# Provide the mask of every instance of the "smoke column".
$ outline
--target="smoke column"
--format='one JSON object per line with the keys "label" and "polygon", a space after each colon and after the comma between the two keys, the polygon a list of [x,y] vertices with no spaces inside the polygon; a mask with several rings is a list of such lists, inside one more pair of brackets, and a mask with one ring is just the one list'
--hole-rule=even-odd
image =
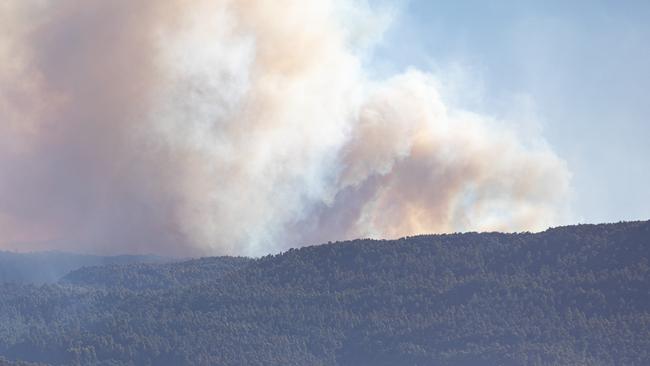
{"label": "smoke column", "polygon": [[362,61],[389,18],[358,1],[324,0],[124,0],[102,1],[72,0],[5,0],[0,3],[0,248],[18,250],[56,249],[106,253],[154,253],[172,255],[232,254],[259,255],[295,246],[356,237],[396,237],[418,233],[476,230],[538,230],[561,220],[570,176],[564,163],[538,137],[524,140],[504,122],[447,105],[437,77],[414,69],[384,80],[371,80]]}

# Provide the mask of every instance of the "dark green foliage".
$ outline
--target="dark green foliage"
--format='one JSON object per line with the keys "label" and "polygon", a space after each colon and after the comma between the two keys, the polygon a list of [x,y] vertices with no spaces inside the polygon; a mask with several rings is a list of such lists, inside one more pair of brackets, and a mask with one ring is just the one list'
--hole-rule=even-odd
{"label": "dark green foliage", "polygon": [[138,290],[150,289],[155,290],[169,289],[180,286],[201,284],[214,282],[218,278],[228,273],[241,268],[253,262],[251,258],[239,257],[219,257],[215,258],[204,258],[162,265],[149,263],[129,264],[120,264],[90,267],[85,267],[70,273],[61,279],[60,283],[98,288],[108,288]]}
{"label": "dark green foliage", "polygon": [[58,284],[40,286],[7,284],[0,287],[0,354],[9,359],[60,365],[348,365],[352,366],[447,365],[650,365],[650,221],[604,225],[583,225],[549,230],[538,234],[500,234],[496,233],[420,236],[391,241],[361,240],[304,248],[258,259],[211,258],[175,264],[113,266],[75,271]]}
{"label": "dark green foliage", "polygon": [[43,366],[43,364],[32,363],[21,361],[17,361],[13,362],[6,359],[2,357],[0,357],[0,366]]}

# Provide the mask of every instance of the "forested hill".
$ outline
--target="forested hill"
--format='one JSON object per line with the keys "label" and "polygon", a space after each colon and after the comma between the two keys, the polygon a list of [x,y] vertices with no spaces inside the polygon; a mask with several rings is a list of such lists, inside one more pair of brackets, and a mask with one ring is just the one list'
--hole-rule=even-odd
{"label": "forested hill", "polygon": [[172,264],[100,267],[73,272],[58,284],[41,286],[5,284],[0,289],[0,358],[53,365],[373,365],[650,365],[650,222],[563,227],[536,234],[476,233],[411,237],[392,241],[357,240],[298,249],[254,260],[215,258]]}
{"label": "forested hill", "polygon": [[249,264],[254,263],[253,259],[242,257],[215,257],[197,259],[181,262],[174,262],[165,264],[153,263],[123,264],[115,264],[102,266],[84,267],[68,274],[61,279],[59,283],[96,288],[105,288],[139,290],[153,290],[170,289],[182,286],[194,286],[206,283],[210,284],[219,278],[229,273],[242,268]]}
{"label": "forested hill", "polygon": [[0,251],[0,283],[12,282],[17,283],[29,283],[40,284],[56,282],[71,271],[87,266],[96,266],[114,264],[155,263],[161,263],[168,262],[172,259],[149,255],[136,255],[106,256],[88,255],[60,252],[15,253],[15,252]]}

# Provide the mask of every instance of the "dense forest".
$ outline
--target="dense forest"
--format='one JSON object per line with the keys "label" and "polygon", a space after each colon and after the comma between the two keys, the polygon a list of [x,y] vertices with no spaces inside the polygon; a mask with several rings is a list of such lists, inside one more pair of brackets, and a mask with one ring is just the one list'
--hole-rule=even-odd
{"label": "dense forest", "polygon": [[171,263],[119,264],[76,269],[56,283],[43,284],[5,283],[0,286],[0,365],[342,365],[359,366],[444,365],[650,365],[650,222],[625,223],[563,227],[532,234],[474,233],[418,236],[392,240],[356,240],[303,248],[255,259],[218,257]]}

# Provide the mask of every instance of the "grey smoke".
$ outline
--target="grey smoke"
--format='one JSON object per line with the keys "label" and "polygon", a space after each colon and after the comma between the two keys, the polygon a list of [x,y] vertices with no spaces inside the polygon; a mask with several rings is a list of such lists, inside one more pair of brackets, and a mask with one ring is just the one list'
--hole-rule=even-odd
{"label": "grey smoke", "polygon": [[386,80],[369,80],[361,59],[389,18],[353,1],[291,0],[218,0],[182,1],[118,0],[109,2],[73,0],[47,1],[7,0],[0,7],[0,232],[0,248],[24,250],[59,249],[107,253],[148,252],[170,255],[219,254],[262,254],[297,245],[364,236],[393,237],[418,233],[469,230],[537,230],[562,220],[569,179],[567,167],[540,138],[522,140],[508,124],[446,104],[436,76],[412,69]]}

